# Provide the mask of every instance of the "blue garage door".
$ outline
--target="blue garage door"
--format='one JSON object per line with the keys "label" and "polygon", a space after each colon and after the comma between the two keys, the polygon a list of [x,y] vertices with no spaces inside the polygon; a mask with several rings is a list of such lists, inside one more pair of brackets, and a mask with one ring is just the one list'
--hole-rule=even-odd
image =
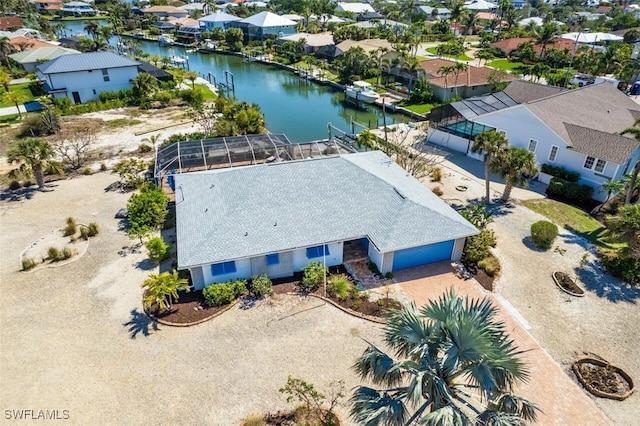
{"label": "blue garage door", "polygon": [[450,259],[453,250],[454,240],[439,243],[407,249],[396,251],[394,255],[393,271],[445,260]]}

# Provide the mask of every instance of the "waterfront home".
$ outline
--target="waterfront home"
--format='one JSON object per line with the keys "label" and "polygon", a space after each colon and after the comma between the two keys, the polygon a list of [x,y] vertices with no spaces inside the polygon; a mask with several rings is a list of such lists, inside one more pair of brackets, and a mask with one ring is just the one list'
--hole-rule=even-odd
{"label": "waterfront home", "polygon": [[152,15],[160,18],[171,17],[180,18],[188,16],[188,12],[183,9],[171,6],[152,6],[146,8],[142,10],[145,15]]}
{"label": "waterfront home", "polygon": [[178,174],[175,175],[178,270],[190,270],[194,288],[200,289],[213,283],[265,274],[272,278],[291,276],[314,260],[329,266],[343,264],[345,247],[358,247],[384,273],[440,261],[460,259],[466,237],[477,234],[477,230],[461,216],[427,188],[381,152],[374,151],[318,158]]}
{"label": "waterfront home", "polygon": [[79,1],[70,1],[72,2],[65,3],[60,10],[64,16],[95,16],[98,12],[94,9],[89,4]]}
{"label": "waterfront home", "polygon": [[447,8],[442,7],[420,6],[416,6],[416,12],[427,16],[427,20],[433,21],[434,20],[445,20],[451,18],[451,11]]}
{"label": "waterfront home", "polygon": [[336,12],[347,12],[352,13],[357,15],[361,15],[371,13],[376,13],[375,9],[371,5],[367,3],[347,2],[338,2],[336,8]]}
{"label": "waterfront home", "polygon": [[288,41],[294,42],[298,42],[303,39],[305,44],[304,49],[306,53],[314,53],[323,48],[329,46],[334,46],[333,34],[327,33],[313,34],[305,33],[298,33],[292,35],[284,36],[277,39],[275,43],[281,44]]}
{"label": "waterfront home", "polygon": [[238,21],[242,20],[242,18],[219,11],[215,12],[215,13],[198,19],[202,28],[203,26],[205,30],[209,31],[215,28],[221,28],[226,30],[230,22]]}
{"label": "waterfront home", "polygon": [[44,84],[45,89],[54,99],[67,97],[74,103],[78,104],[96,100],[101,92],[128,89],[132,87],[132,82],[139,72],[138,67],[139,63],[110,51],[70,54],[61,56],[37,66],[37,76]]}
{"label": "waterfront home", "polygon": [[42,14],[52,13],[58,10],[62,9],[64,4],[62,0],[34,0],[35,8],[37,13]]}
{"label": "waterfront home", "polygon": [[280,37],[297,33],[296,22],[282,17],[273,13],[265,11],[241,20],[229,22],[228,25],[229,28],[239,28],[243,31],[245,42],[256,40],[262,40],[268,36],[273,36]]}
{"label": "waterfront home", "polygon": [[36,72],[36,66],[44,61],[48,61],[64,55],[81,53],[79,51],[62,47],[49,45],[51,46],[27,50],[9,55],[12,60],[17,63],[27,72]]}
{"label": "waterfront home", "polygon": [[[640,158],[640,142],[630,135],[621,135],[623,130],[633,126],[640,113],[640,106],[612,85],[604,83],[590,85],[572,90],[517,81],[510,84],[504,91],[483,97],[469,99],[435,108],[431,111],[431,124],[430,141],[469,154],[475,136],[484,131],[493,129],[505,133],[512,146],[526,148],[535,154],[538,164],[548,163],[580,174],[579,182],[594,188],[594,200],[603,201],[608,194],[600,189],[602,184],[611,180],[619,180],[628,173]],[[539,180],[548,184],[550,176],[541,173]]]}

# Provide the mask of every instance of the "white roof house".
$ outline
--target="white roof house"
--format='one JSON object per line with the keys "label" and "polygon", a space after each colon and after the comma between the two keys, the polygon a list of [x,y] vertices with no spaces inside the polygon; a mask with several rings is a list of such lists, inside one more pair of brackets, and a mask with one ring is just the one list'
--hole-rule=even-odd
{"label": "white roof house", "polygon": [[241,20],[227,23],[228,27],[233,27],[242,29],[246,41],[257,40],[261,40],[268,36],[281,36],[293,34],[297,33],[296,22],[270,12],[264,11],[257,14]]}
{"label": "white roof house", "polygon": [[318,258],[329,266],[343,263],[343,245],[355,243],[364,245],[370,258],[383,273],[444,260],[459,259],[466,237],[479,233],[475,228],[427,188],[380,151],[311,159],[179,174],[175,175],[178,269],[190,269],[194,285],[197,289],[213,283],[265,273],[272,277],[290,276]]}
{"label": "white roof house", "polygon": [[621,41],[625,39],[623,37],[608,33],[600,32],[587,33],[581,32],[574,32],[570,33],[566,33],[559,36],[562,38],[576,41],[580,43],[592,44],[605,41]]}
{"label": "white roof house", "polygon": [[354,3],[338,2],[336,9],[336,11],[341,12],[348,12],[356,14],[369,13],[374,13],[376,12],[370,4],[364,3]]}
{"label": "white roof house", "polygon": [[56,46],[50,47],[42,47],[30,50],[23,51],[9,55],[10,58],[21,65],[26,72],[35,72],[37,63],[54,59],[63,55],[74,54],[80,53],[79,51]]}
{"label": "white roof house", "polygon": [[198,19],[201,25],[205,27],[205,29],[210,30],[217,27],[220,28],[226,28],[230,22],[239,21],[243,18],[219,11],[215,12],[215,13]]}
{"label": "white roof house", "polygon": [[497,4],[489,2],[485,0],[471,0],[473,1],[468,1],[464,4],[463,8],[471,10],[484,11],[494,10],[498,8]]}

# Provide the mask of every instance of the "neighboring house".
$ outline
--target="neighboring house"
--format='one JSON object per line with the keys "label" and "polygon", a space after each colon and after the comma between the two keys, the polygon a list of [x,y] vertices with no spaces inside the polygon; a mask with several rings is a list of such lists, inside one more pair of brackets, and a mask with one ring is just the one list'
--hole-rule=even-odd
{"label": "neighboring house", "polygon": [[369,20],[357,22],[353,24],[350,24],[350,26],[356,26],[362,28],[370,29],[374,29],[380,27],[385,27],[391,30],[396,34],[402,34],[408,27],[408,25],[403,23],[388,19],[376,19],[374,20]]}
{"label": "neighboring house", "polygon": [[376,13],[375,9],[369,4],[365,3],[356,3],[338,2],[336,8],[336,12],[345,12],[352,13],[358,15],[370,13]]}
{"label": "neighboring house", "polygon": [[[501,50],[503,54],[508,56],[522,44],[525,43],[534,43],[533,49],[540,54],[542,51],[542,46],[535,44],[536,40],[535,38],[527,37],[522,38],[513,38],[501,40],[497,42],[491,43],[491,47]],[[573,55],[577,54],[579,47],[583,44],[573,40],[557,37],[552,40],[552,42],[546,46],[546,49],[554,48],[562,51],[566,49]]]}
{"label": "neighboring house", "polygon": [[245,38],[245,42],[256,40],[262,40],[269,36],[280,37],[297,33],[296,22],[282,17],[273,13],[264,11],[245,19],[228,23],[229,28],[239,28],[243,31]]}
{"label": "neighboring house", "polygon": [[180,18],[188,16],[188,12],[183,9],[171,6],[154,6],[143,9],[143,13],[161,18],[167,17],[171,17]]}
{"label": "neighboring house", "polygon": [[417,13],[423,14],[427,16],[427,20],[445,20],[451,18],[451,11],[446,8],[426,6],[420,6],[416,7]]}
{"label": "neighboring house", "polygon": [[356,41],[352,40],[345,40],[340,43],[336,46],[336,56],[338,56],[352,48],[359,47],[363,49],[365,53],[371,53],[379,49],[385,49],[389,52],[395,52],[392,44],[388,41],[384,39],[367,39],[363,40]]}
{"label": "neighboring house", "polygon": [[64,55],[81,53],[79,51],[57,46],[50,46],[48,47],[40,47],[35,49],[27,50],[9,55],[10,58],[17,63],[27,72],[37,72],[36,68],[38,64],[57,58]]}
{"label": "neighboring house", "polygon": [[169,32],[173,32],[177,26],[173,23],[168,21],[160,20],[158,21],[157,21],[150,25],[159,29],[164,33]]}
{"label": "neighboring house", "polygon": [[62,8],[64,4],[62,0],[36,0],[34,1],[37,14],[38,13],[51,13]]}
{"label": "neighboring house", "polygon": [[60,10],[64,16],[95,16],[98,12],[94,9],[88,4],[83,2],[77,1],[70,1],[72,2],[65,3]]}
{"label": "neighboring house", "polygon": [[465,9],[477,11],[488,11],[495,10],[499,7],[496,3],[492,3],[485,0],[474,0],[468,1],[463,5],[464,10]]}
{"label": "neighboring house", "polygon": [[169,73],[162,69],[148,63],[144,62],[140,62],[138,66],[139,72],[143,72],[149,74],[155,78],[160,81],[169,81],[173,80],[173,76]]}
{"label": "neighboring house", "polygon": [[193,3],[188,3],[178,7],[188,12],[188,14],[193,15],[191,14],[203,13],[206,8],[207,8],[206,4],[197,2]]}
{"label": "neighboring house", "polygon": [[511,3],[513,7],[517,10],[519,10],[523,8],[528,2],[527,0],[511,0]]}
{"label": "neighboring house", "polygon": [[275,41],[279,44],[289,41],[294,42],[298,42],[302,39],[306,40],[305,41],[305,53],[314,53],[321,49],[321,48],[334,45],[333,35],[329,33],[314,34],[304,33],[298,33],[292,35],[281,37]]}
{"label": "neighboring house", "polygon": [[[640,158],[640,142],[633,137],[619,134],[625,129],[633,126],[636,119],[640,117],[640,105],[609,84],[596,84],[573,90],[567,90],[517,81],[512,83],[505,91],[483,98],[467,100],[436,108],[431,113],[431,126],[437,129],[430,133],[430,141],[467,153],[476,135],[485,130],[495,129],[505,133],[511,145],[528,149],[534,153],[539,164],[547,163],[580,173],[580,183],[594,187],[594,200],[603,201],[607,194],[599,189],[601,185],[610,180],[618,180],[628,173]],[[538,178],[545,183],[549,182],[549,176],[543,174]]]}
{"label": "neighboring house", "polygon": [[9,39],[9,43],[13,46],[19,51],[31,50],[43,47],[56,47],[56,44],[50,43],[45,41],[23,36],[17,36]]}
{"label": "neighboring house", "polygon": [[243,19],[220,11],[215,12],[215,13],[198,19],[202,28],[203,26],[205,30],[209,31],[215,28],[227,29],[230,22],[239,21]]}
{"label": "neighboring house", "polygon": [[201,289],[213,283],[265,274],[272,278],[291,276],[315,260],[330,266],[342,264],[344,247],[351,244],[362,245],[373,263],[384,273],[440,261],[460,259],[466,237],[477,234],[476,229],[426,187],[380,151],[320,158],[179,174],[175,175],[176,197],[176,230],[178,269],[190,271],[194,288]]}
{"label": "neighboring house", "polygon": [[110,51],[64,55],[37,66],[37,75],[44,84],[47,91],[55,98],[67,97],[77,104],[97,100],[100,92],[128,89],[132,87],[132,81],[139,73],[138,67],[139,63]]}
{"label": "neighboring house", "polygon": [[12,16],[8,17],[0,17],[0,31],[12,31],[23,27],[23,24],[21,18],[16,16]]}
{"label": "neighboring house", "polygon": [[[448,67],[455,66],[456,62],[443,59],[433,59],[420,62],[420,74],[416,77],[424,77],[428,79],[431,85],[435,97],[442,101],[458,96],[464,99],[489,93],[493,90],[494,85],[489,82],[489,76],[496,70],[486,67],[477,67],[468,64],[466,70],[461,70],[446,75],[441,72],[443,67]],[[512,81],[518,78],[510,74],[506,74],[503,81]]]}

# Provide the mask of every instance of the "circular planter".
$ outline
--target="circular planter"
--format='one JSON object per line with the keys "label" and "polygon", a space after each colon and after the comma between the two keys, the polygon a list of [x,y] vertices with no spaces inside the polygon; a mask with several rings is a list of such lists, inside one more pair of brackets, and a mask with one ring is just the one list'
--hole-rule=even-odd
{"label": "circular planter", "polygon": [[[580,382],[589,392],[596,396],[621,401],[629,397],[635,391],[633,379],[623,370],[618,367],[614,366],[603,360],[590,357],[583,357],[572,364],[572,369]],[[612,380],[625,383],[617,385],[621,390],[615,393],[607,392],[597,388],[593,383],[582,375],[581,368],[586,364],[591,364],[593,368],[607,369],[613,377]]]}
{"label": "circular planter", "polygon": [[570,295],[577,297],[582,297],[585,295],[585,291],[576,283],[574,279],[567,274],[559,271],[555,271],[551,274],[556,285],[564,292]]}
{"label": "circular planter", "polygon": [[463,185],[459,185],[455,187],[456,189],[457,190],[463,192],[467,190],[468,188],[467,186]]}

